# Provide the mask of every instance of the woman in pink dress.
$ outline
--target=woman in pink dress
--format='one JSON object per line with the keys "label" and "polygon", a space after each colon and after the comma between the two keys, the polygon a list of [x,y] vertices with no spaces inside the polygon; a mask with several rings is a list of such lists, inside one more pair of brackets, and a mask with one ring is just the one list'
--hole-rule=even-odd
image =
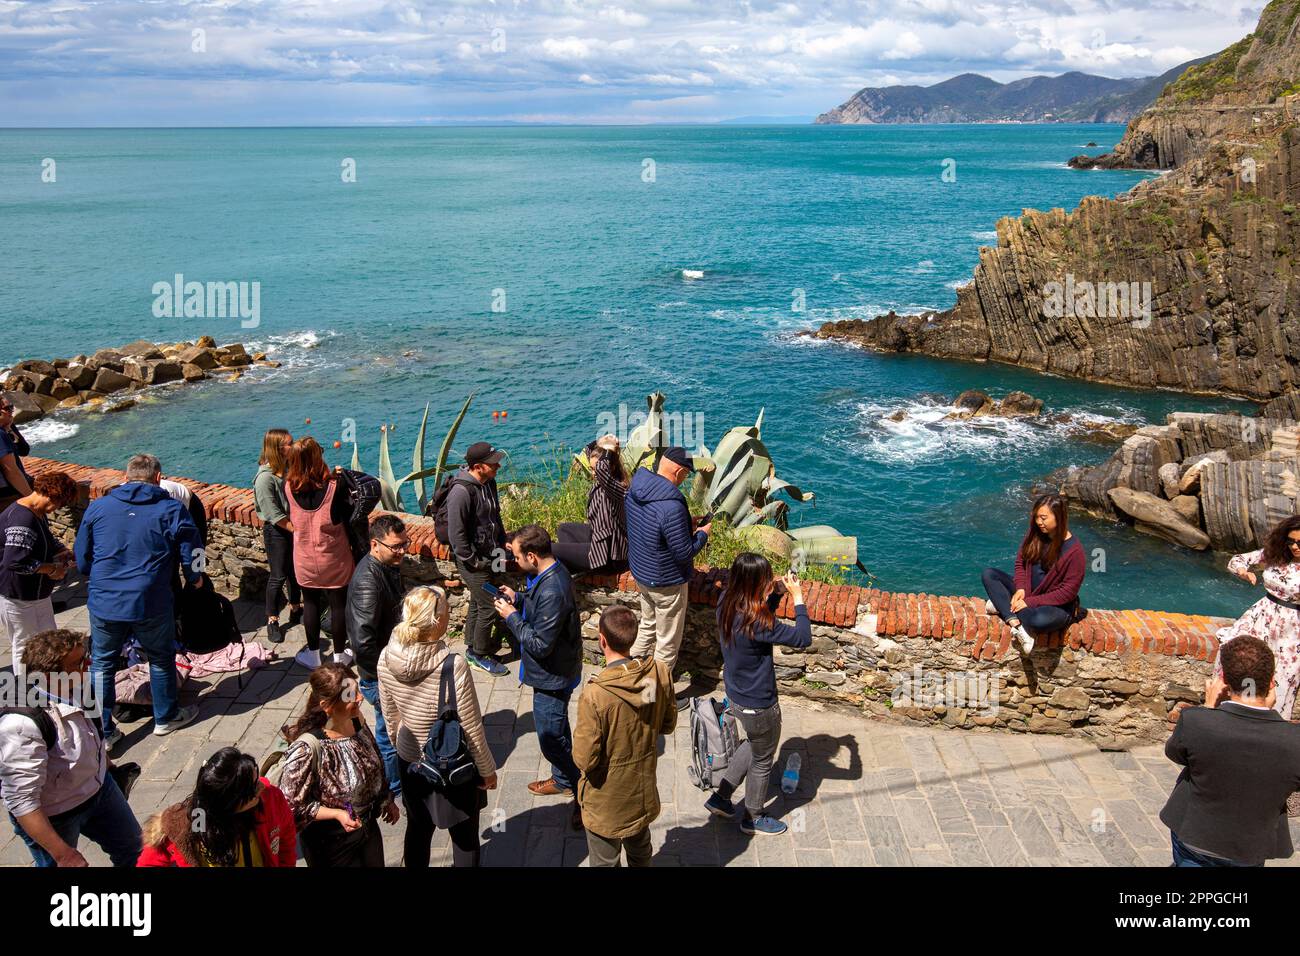
{"label": "woman in pink dress", "polygon": [[[1276,689],[1275,709],[1286,719],[1292,719],[1300,678],[1300,516],[1292,516],[1279,523],[1268,536],[1262,549],[1234,556],[1228,563],[1228,570],[1252,584],[1258,583],[1257,569],[1265,587],[1265,597],[1254,604],[1231,626],[1220,629],[1217,636],[1221,644],[1244,634],[1253,635],[1266,643],[1274,653]],[[1216,674],[1220,667],[1216,657]]]}

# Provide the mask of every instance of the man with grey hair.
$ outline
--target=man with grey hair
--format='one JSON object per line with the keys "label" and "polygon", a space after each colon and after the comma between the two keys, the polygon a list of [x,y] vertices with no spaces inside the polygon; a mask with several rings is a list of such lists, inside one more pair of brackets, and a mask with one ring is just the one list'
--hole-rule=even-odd
{"label": "man with grey hair", "polygon": [[175,658],[175,605],[173,583],[178,563],[189,585],[197,585],[202,577],[202,540],[186,509],[159,486],[161,471],[158,458],[142,453],[129,459],[125,483],[90,503],[82,519],[74,547],[78,568],[87,577],[92,649],[91,676],[97,699],[103,709],[103,732],[110,749],[123,735],[113,726],[114,681],[124,644],[135,637],[149,658],[151,692],[156,735],[165,735],[193,721],[198,706],[179,707]]}

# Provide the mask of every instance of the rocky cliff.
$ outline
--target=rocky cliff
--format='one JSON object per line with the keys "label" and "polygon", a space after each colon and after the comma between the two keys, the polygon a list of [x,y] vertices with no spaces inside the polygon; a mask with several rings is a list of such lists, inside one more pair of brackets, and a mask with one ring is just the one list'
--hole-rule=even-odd
{"label": "rocky cliff", "polygon": [[998,245],[981,249],[973,282],[959,290],[956,307],[944,312],[828,323],[815,334],[888,351],[912,351],[948,358],[1002,362],[1089,380],[1268,400],[1286,394],[1300,382],[1300,321],[1297,317],[1300,228],[1300,41],[1300,0],[1272,0],[1253,35],[1169,85],[1155,106],[1133,122],[1113,155],[1133,165],[1179,163],[1175,170],[1113,199],[1087,197],[1076,210],[1028,211],[997,223]]}

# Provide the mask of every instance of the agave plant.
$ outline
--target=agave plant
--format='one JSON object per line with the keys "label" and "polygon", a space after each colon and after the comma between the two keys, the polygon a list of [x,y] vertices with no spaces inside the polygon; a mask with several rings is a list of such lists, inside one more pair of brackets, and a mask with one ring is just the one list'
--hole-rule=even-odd
{"label": "agave plant", "polygon": [[[457,432],[474,397],[472,392],[467,398],[443,440],[434,466],[426,468],[424,462],[425,440],[429,414],[429,403],[426,406],[413,451],[412,471],[400,480],[396,478],[392,467],[389,448],[390,426],[381,426],[378,477],[381,487],[381,505],[386,511],[405,512],[400,490],[408,480],[413,483],[418,504],[418,513],[424,513],[430,497],[424,479],[433,477],[432,489],[436,491],[447,468],[447,461]],[[358,445],[354,442],[351,468],[360,471]]]}
{"label": "agave plant", "polygon": [[[869,574],[858,560],[856,539],[825,525],[788,529],[788,501],[776,496],[782,493],[799,503],[813,502],[815,495],[777,477],[771,455],[760,437],[764,414],[761,409],[753,426],[729,428],[711,453],[702,443],[691,453],[696,471],[686,495],[693,512],[724,516],[753,546],[793,561],[797,566],[802,563],[854,566]],[[647,419],[631,432],[622,453],[629,473],[642,466],[654,471],[667,444],[663,425],[665,396],[660,391],[647,396]],[[584,454],[574,458],[585,471],[591,470]]]}

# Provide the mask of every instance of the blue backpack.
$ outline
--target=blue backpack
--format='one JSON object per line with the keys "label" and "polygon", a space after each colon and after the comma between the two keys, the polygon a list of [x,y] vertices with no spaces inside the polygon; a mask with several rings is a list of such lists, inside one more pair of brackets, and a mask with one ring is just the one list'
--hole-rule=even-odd
{"label": "blue backpack", "polygon": [[454,654],[447,653],[441,669],[438,716],[431,728],[419,762],[414,769],[439,792],[474,783],[478,775],[476,766],[468,751],[456,708],[456,699],[454,685]]}

